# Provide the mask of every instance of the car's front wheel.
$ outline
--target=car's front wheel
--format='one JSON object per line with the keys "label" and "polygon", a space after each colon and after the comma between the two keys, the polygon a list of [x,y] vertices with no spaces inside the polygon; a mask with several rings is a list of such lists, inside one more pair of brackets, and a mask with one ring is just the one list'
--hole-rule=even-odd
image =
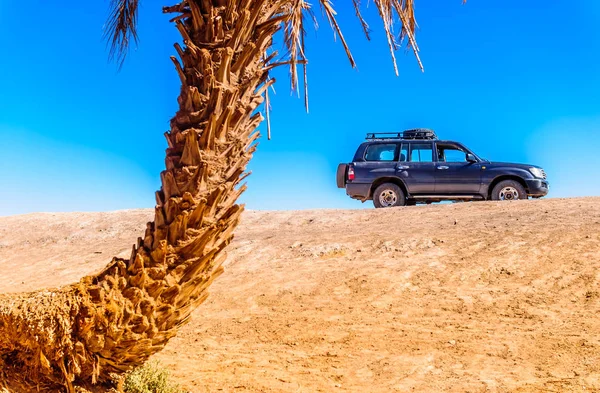
{"label": "car's front wheel", "polygon": [[386,183],[381,185],[376,188],[373,194],[373,201],[375,208],[382,208],[402,206],[406,205],[406,198],[404,192],[396,185],[392,183]]}
{"label": "car's front wheel", "polygon": [[526,190],[519,182],[512,180],[506,180],[502,181],[495,186],[492,191],[492,200],[503,201],[510,200],[527,199],[528,197]]}

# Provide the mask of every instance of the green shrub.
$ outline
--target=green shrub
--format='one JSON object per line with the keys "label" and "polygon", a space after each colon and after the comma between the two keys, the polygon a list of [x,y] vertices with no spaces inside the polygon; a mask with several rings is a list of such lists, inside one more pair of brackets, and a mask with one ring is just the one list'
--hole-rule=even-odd
{"label": "green shrub", "polygon": [[129,393],[185,393],[185,391],[175,384],[169,381],[169,372],[165,369],[157,362],[153,361],[154,362],[149,362],[127,374],[123,386],[124,392]]}

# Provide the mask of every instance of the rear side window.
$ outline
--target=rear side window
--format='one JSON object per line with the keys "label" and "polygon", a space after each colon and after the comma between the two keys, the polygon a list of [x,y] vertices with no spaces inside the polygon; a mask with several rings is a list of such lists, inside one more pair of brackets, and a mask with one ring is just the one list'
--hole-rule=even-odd
{"label": "rear side window", "polygon": [[412,143],[411,145],[410,162],[433,162],[433,149],[431,143]]}
{"label": "rear side window", "polygon": [[365,158],[366,161],[394,161],[396,152],[397,144],[373,144],[368,146],[366,151]]}

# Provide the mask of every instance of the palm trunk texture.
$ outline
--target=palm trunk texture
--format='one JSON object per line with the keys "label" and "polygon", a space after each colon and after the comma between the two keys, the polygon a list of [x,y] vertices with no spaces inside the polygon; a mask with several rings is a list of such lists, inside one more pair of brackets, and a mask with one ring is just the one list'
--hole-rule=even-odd
{"label": "palm trunk texture", "polygon": [[178,110],[167,133],[166,170],[161,173],[162,188],[156,194],[155,221],[147,224],[146,233],[134,244],[130,260],[116,258],[99,274],[85,277],[78,283],[62,288],[0,297],[0,389],[11,392],[52,391],[76,392],[80,386],[104,383],[140,365],[164,346],[189,319],[193,310],[207,298],[209,285],[223,272],[224,249],[231,241],[244,207],[235,203],[246,187],[240,184],[246,175],[245,169],[256,147],[257,128],[263,117],[257,110],[269,85],[266,53],[281,23],[282,1],[254,0],[220,1],[212,0],[189,0],[163,10],[173,14],[176,26],[183,38],[184,47],[175,44],[180,60],[172,58],[182,83]]}

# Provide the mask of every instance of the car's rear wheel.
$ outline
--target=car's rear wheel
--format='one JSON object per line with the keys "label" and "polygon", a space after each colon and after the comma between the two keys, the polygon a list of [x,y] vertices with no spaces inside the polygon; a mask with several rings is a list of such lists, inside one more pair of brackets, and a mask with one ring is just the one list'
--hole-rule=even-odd
{"label": "car's rear wheel", "polygon": [[404,192],[396,185],[392,183],[386,183],[381,185],[376,188],[373,194],[373,201],[375,208],[382,208],[402,206],[406,205],[406,198]]}
{"label": "car's rear wheel", "polygon": [[529,198],[525,189],[519,182],[512,180],[506,180],[500,182],[493,188],[492,195],[492,200],[502,201],[524,199]]}

